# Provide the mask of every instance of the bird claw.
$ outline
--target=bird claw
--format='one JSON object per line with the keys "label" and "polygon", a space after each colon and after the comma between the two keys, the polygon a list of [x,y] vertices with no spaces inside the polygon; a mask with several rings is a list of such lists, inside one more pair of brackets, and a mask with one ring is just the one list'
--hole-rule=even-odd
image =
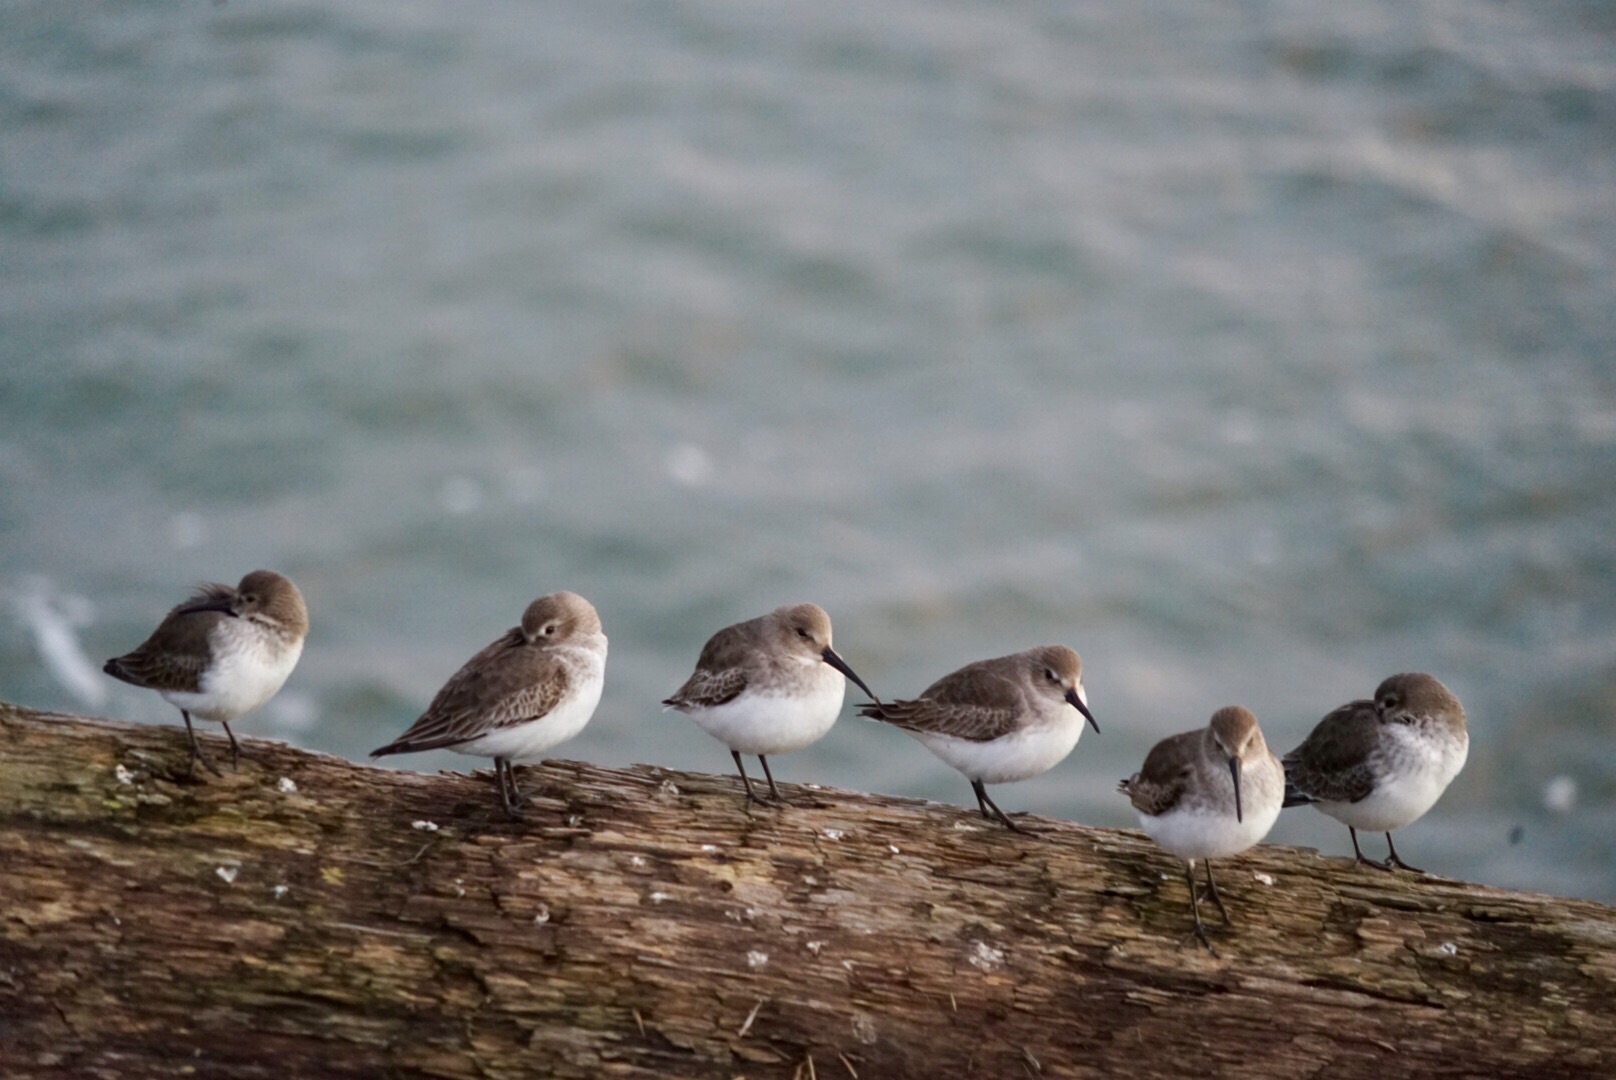
{"label": "bird claw", "polygon": [[1189,933],[1184,936],[1180,943],[1181,949],[1193,940],[1198,942],[1207,952],[1211,956],[1215,958],[1219,955],[1208,938],[1203,927],[1198,925]]}

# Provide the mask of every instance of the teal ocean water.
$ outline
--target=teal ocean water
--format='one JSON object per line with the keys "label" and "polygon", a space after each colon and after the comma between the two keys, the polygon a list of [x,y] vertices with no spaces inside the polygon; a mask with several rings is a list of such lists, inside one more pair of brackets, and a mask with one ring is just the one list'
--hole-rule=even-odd
{"label": "teal ocean water", "polygon": [[[98,674],[100,660],[131,647],[192,584],[270,566],[302,585],[314,622],[304,661],[278,700],[238,729],[360,758],[411,722],[440,683],[541,593],[567,587],[595,601],[612,641],[606,692],[592,725],[561,756],[728,771],[725,749],[660,706],[716,627],[801,599],[829,609],[841,653],[880,694],[907,696],[962,662],[1052,641],[1078,648],[1101,731],[1045,777],[994,791],[1000,805],[1111,826],[1135,824],[1115,785],[1159,738],[1246,703],[1282,752],[1329,709],[1402,669],[1436,672],[1469,706],[1470,764],[1433,813],[1398,837],[1409,862],[1485,882],[1616,900],[1616,17],[1608,4],[1357,0],[1342,4],[771,3],[21,2],[0,19],[0,698],[174,724],[169,705]],[[848,714],[822,743],[774,762],[777,777],[970,803],[968,784],[902,735]],[[1270,839],[1350,853],[1345,829],[1306,809],[1286,814]],[[406,767],[469,766],[469,759],[427,754]]]}

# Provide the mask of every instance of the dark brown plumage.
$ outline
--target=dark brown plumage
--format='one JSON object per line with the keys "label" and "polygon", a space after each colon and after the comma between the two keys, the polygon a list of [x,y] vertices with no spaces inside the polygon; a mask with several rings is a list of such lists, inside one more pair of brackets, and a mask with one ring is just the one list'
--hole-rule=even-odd
{"label": "dark brown plumage", "polygon": [[1044,645],[1009,655],[970,663],[935,681],[916,699],[869,703],[858,708],[860,716],[885,722],[906,731],[970,781],[983,818],[995,818],[1012,831],[1023,831],[986,795],[985,784],[1015,781],[1042,773],[1066,757],[1076,743],[1084,722],[1100,731],[1085,699],[1080,655],[1065,645]]}
{"label": "dark brown plumage", "polygon": [[[1356,860],[1383,871],[1399,867],[1418,872],[1398,857],[1390,832],[1414,821],[1429,809],[1464,765],[1469,748],[1465,711],[1455,696],[1436,677],[1419,672],[1391,675],[1378,686],[1373,700],[1355,700],[1327,713],[1302,743],[1283,758],[1287,784],[1285,806],[1308,804],[1348,825]],[[1389,856],[1383,863],[1363,855],[1357,836],[1358,829],[1381,831],[1386,834]]]}
{"label": "dark brown plumage", "polygon": [[218,583],[202,584],[190,598],[172,608],[149,637],[132,651],[106,661],[103,671],[119,680],[158,692],[180,709],[190,737],[189,775],[198,759],[211,771],[218,772],[196,741],[190,714],[221,723],[231,743],[233,764],[239,761],[240,748],[228,722],[258,707],[277,690],[298,659],[308,628],[308,613],[300,592],[290,580],[273,571],[257,570],[245,575],[235,587]]}
{"label": "dark brown plumage", "polygon": [[1333,710],[1320,721],[1301,744],[1282,758],[1291,792],[1289,806],[1321,800],[1357,803],[1374,790],[1374,773],[1369,763],[1379,739],[1380,716],[1374,701],[1357,699]]}
{"label": "dark brown plumage", "polygon": [[874,694],[833,649],[830,615],[813,603],[785,605],[763,616],[725,627],[708,638],[686,683],[661,703],[690,715],[697,724],[729,747],[749,801],[759,801],[745,772],[741,752],[757,754],[768,781],[772,800],[783,802],[768,765],[767,755],[798,749],[816,740],[833,724],[842,701],[845,677],[874,698]]}
{"label": "dark brown plumage", "polygon": [[513,758],[534,755],[574,733],[586,723],[598,700],[607,644],[597,611],[586,599],[572,592],[559,592],[535,599],[526,609],[521,622],[474,655],[439,690],[421,716],[396,740],[371,752],[372,757],[440,749],[492,756],[502,802],[509,816],[517,818],[519,798],[512,763]]}

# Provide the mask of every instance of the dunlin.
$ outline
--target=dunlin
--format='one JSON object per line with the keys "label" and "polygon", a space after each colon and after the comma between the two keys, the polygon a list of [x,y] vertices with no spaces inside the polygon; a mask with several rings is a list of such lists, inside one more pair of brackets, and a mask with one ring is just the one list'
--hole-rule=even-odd
{"label": "dunlin", "polygon": [[495,760],[495,780],[507,816],[520,818],[520,796],[512,762],[537,759],[548,749],[578,734],[593,715],[601,696],[608,643],[595,607],[580,595],[563,591],[537,598],[526,608],[520,623],[467,661],[438,692],[426,710],[398,739],[371,752],[374,756],[442,749]]}
{"label": "dunlin", "polygon": [[899,726],[970,781],[984,819],[996,818],[1013,831],[1021,831],[986,794],[985,785],[1018,781],[1043,773],[1064,759],[1077,744],[1085,722],[1100,731],[1087,703],[1079,654],[1064,645],[1046,645],[1003,657],[971,663],[931,684],[917,699],[862,705],[859,715]]}
{"label": "dunlin", "polygon": [[1268,749],[1255,716],[1242,706],[1229,706],[1214,712],[1208,727],[1164,738],[1149,752],[1140,771],[1119,783],[1119,790],[1128,796],[1146,833],[1162,848],[1185,860],[1195,936],[1212,953],[1201,918],[1194,869],[1196,860],[1205,860],[1208,892],[1228,925],[1230,920],[1213,878],[1211,860],[1241,853],[1262,840],[1276,821],[1284,796],[1284,773],[1279,759]]}
{"label": "dunlin", "polygon": [[[1388,677],[1376,689],[1374,700],[1355,700],[1336,709],[1323,718],[1301,745],[1285,756],[1286,806],[1309,804],[1348,826],[1357,861],[1382,870],[1400,868],[1422,872],[1399,859],[1390,833],[1417,820],[1431,808],[1464,766],[1469,748],[1465,711],[1457,698],[1437,679],[1426,673],[1406,673]],[[1385,832],[1390,856],[1384,863],[1363,856],[1355,833],[1360,829]]]}
{"label": "dunlin", "polygon": [[782,802],[767,762],[767,756],[801,749],[818,740],[832,727],[841,709],[845,688],[844,675],[873,699],[875,695],[833,649],[831,618],[814,603],[783,606],[766,615],[721,629],[707,642],[688,681],[662,704],[687,714],[705,731],[728,746],[742,779],[748,801],[759,801],[745,772],[741,754],[757,755],[767,778],[771,799]]}
{"label": "dunlin", "polygon": [[191,716],[221,723],[231,743],[233,767],[239,763],[240,747],[228,723],[259,708],[279,691],[299,661],[308,627],[308,617],[302,594],[289,579],[273,571],[257,570],[245,575],[236,587],[216,583],[204,585],[188,600],[173,608],[149,637],[133,651],[107,661],[102,670],[123,681],[154,690],[181,711],[190,739],[189,776],[199,759],[210,771],[219,772],[196,741]]}

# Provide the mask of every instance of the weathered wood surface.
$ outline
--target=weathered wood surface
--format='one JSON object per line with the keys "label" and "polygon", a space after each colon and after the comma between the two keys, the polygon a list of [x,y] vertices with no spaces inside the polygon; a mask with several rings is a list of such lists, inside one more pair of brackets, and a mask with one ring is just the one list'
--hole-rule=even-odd
{"label": "weathered wood surface", "polygon": [[1181,868],[1138,835],[1028,818],[1044,834],[1017,838],[955,807],[829,790],[788,789],[794,807],[746,811],[732,778],[554,762],[523,771],[525,789],[540,790],[523,824],[501,819],[489,779],[387,771],[255,740],[239,773],[182,783],[184,731],[0,709],[0,1076],[147,1077],[965,1077],[1562,1076],[1616,1074],[1616,910],[1587,902],[1382,874],[1295,849],[1269,848],[1220,864],[1223,889],[1237,920],[1215,959],[1181,943],[1188,925]]}

